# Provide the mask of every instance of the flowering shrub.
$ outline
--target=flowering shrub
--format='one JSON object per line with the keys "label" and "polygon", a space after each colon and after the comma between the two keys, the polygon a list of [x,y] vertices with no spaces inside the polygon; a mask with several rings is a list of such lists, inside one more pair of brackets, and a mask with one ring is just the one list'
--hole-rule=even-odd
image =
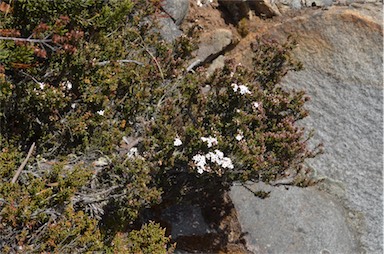
{"label": "flowering shrub", "polygon": [[[141,215],[143,210],[159,203],[168,204],[184,198],[199,202],[190,198],[197,192],[222,194],[235,181],[249,180],[270,182],[301,173],[304,159],[315,155],[306,146],[304,130],[296,126],[296,122],[308,115],[303,106],[307,98],[303,92],[285,90],[277,84],[287,71],[300,69],[300,64],[293,61],[290,53],[295,43],[289,40],[284,44],[260,38],[254,44],[254,69],[250,70],[231,61],[207,79],[203,68],[187,74],[187,60],[191,58],[194,47],[193,38],[182,37],[172,45],[165,43],[156,32],[156,22],[149,22],[159,3],[139,0],[135,1],[28,1],[2,1],[10,8],[0,9],[0,113],[0,175],[2,179],[0,187],[0,247],[2,252],[15,252],[19,250],[43,252],[96,251],[133,252],[152,253],[155,249],[160,253],[166,253],[170,240],[158,225],[149,222]],[[14,183],[11,179],[31,142],[36,142],[36,156],[30,157],[28,165]]]}
{"label": "flowering shrub", "polygon": [[[215,72],[212,77],[205,79],[204,75],[188,74],[172,91],[173,95],[164,100],[159,113],[150,125],[146,146],[143,151],[148,161],[153,161],[160,170],[158,176],[166,191],[175,191],[172,195],[186,195],[189,189],[193,192],[200,188],[205,191],[227,190],[233,181],[245,181],[249,180],[271,182],[290,176],[299,175],[302,169],[304,160],[315,155],[317,151],[307,150],[304,130],[294,124],[308,114],[303,106],[308,99],[302,91],[289,91],[276,84],[289,69],[298,69],[302,67],[293,61],[290,54],[292,42],[281,45],[276,42],[259,39],[258,45],[265,48],[265,55],[258,52],[259,46],[255,50],[255,69],[251,70],[228,61],[224,68]],[[178,141],[176,146],[174,140]]]}

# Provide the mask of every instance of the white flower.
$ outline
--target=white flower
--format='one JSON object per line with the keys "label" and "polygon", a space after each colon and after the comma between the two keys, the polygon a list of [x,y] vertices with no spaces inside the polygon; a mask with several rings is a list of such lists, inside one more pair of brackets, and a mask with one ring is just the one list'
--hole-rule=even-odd
{"label": "white flower", "polygon": [[200,7],[204,6],[203,5],[201,1],[202,0],[197,0],[197,5]]}
{"label": "white flower", "polygon": [[72,103],[71,106],[72,109],[75,109],[76,107],[76,103]]}
{"label": "white flower", "polygon": [[208,138],[204,137],[201,137],[201,139],[202,141],[207,143],[208,148],[212,147],[213,145],[217,145],[218,143],[217,139],[210,136]]}
{"label": "white flower", "polygon": [[221,151],[216,149],[215,152],[216,153],[210,152],[207,154],[206,153],[206,158],[212,162],[217,164],[220,165],[221,165],[221,161],[224,157],[223,151],[222,153]]}
{"label": "white flower", "polygon": [[236,92],[237,92],[237,91],[239,87],[236,83],[232,83],[231,86],[233,87],[233,91]]}
{"label": "white flower", "polygon": [[214,163],[218,163],[219,159],[217,155],[215,153],[211,152],[210,152],[205,155],[206,159],[207,159]]}
{"label": "white flower", "polygon": [[252,105],[253,108],[256,109],[261,105],[257,102],[253,102]]}
{"label": "white flower", "polygon": [[216,149],[215,152],[216,153],[210,152],[205,155],[206,159],[207,159],[213,163],[215,163],[224,168],[228,168],[233,169],[233,165],[231,159],[227,157],[224,157],[224,153],[221,151]]}
{"label": "white flower", "polygon": [[38,82],[39,85],[41,90],[43,90],[45,86],[46,85],[42,82]]}
{"label": "white flower", "polygon": [[234,92],[238,92],[238,90],[241,95],[247,94],[251,94],[251,93],[247,86],[243,85],[237,85],[236,83],[232,83],[231,85],[234,91]]}
{"label": "white flower", "polygon": [[101,110],[97,111],[97,114],[101,115],[102,116],[103,116],[105,111],[104,110]]}
{"label": "white flower", "polygon": [[219,160],[223,159],[224,157],[224,153],[219,150],[216,149],[215,152],[216,155]]}
{"label": "white flower", "polygon": [[64,83],[68,90],[72,89],[72,83],[69,81],[67,81]]}
{"label": "white flower", "polygon": [[174,146],[178,146],[182,145],[182,140],[181,142],[180,138],[175,138],[174,141]]}
{"label": "white flower", "polygon": [[243,135],[241,134],[237,134],[235,138],[236,138],[237,141],[241,141],[243,139]]}
{"label": "white flower", "polygon": [[198,154],[197,154],[192,158],[195,164],[196,164],[197,170],[198,173],[201,174],[205,171],[206,171],[205,164],[206,166],[206,160],[205,156]]}
{"label": "white flower", "polygon": [[224,157],[221,161],[221,165],[223,168],[227,168],[232,169],[234,168],[233,164],[230,158],[226,157]]}
{"label": "white flower", "polygon": [[251,93],[248,88],[248,87],[244,85],[240,85],[239,87],[240,91],[240,94],[244,95],[245,94],[251,94]]}

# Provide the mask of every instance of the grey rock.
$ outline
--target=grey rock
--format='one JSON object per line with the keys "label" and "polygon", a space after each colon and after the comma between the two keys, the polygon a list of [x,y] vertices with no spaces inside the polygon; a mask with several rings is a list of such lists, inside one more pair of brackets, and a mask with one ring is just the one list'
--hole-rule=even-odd
{"label": "grey rock", "polygon": [[291,9],[296,10],[298,10],[302,8],[302,0],[291,0],[289,6],[290,4]]}
{"label": "grey rock", "polygon": [[225,63],[225,58],[226,60],[225,56],[221,55],[217,57],[211,64],[208,68],[207,71],[207,76],[209,76],[213,74],[215,70],[220,69],[218,68],[223,68]]}
{"label": "grey rock", "polygon": [[300,123],[304,126],[316,131],[312,144],[323,142],[325,146],[325,154],[307,162],[320,174],[343,183],[346,189],[344,203],[347,208],[362,214],[366,225],[360,229],[362,246],[366,249],[367,253],[383,253],[383,247],[383,127],[383,81],[382,76],[383,56],[382,7],[351,9],[347,7],[332,8],[325,12],[316,12],[312,15],[286,23],[275,31],[286,35],[292,33],[298,37],[299,46],[296,52],[296,57],[304,63],[305,70],[295,73],[289,73],[283,83],[290,88],[305,89],[312,99],[307,106],[311,115]]}
{"label": "grey rock", "polygon": [[308,7],[328,7],[332,5],[333,4],[333,0],[305,0],[305,5]]}
{"label": "grey rock", "polygon": [[331,253],[357,253],[357,247],[354,240],[354,235],[348,226],[345,217],[346,212],[342,205],[334,198],[329,194],[320,191],[313,187],[307,188],[289,187],[289,191],[284,187],[273,187],[260,183],[246,186],[254,191],[270,191],[270,196],[264,199],[258,198],[251,192],[242,186],[233,186],[231,190],[230,195],[238,212],[238,218],[242,226],[247,244],[247,248],[254,253],[279,253],[291,254]]}
{"label": "grey rock", "polygon": [[178,37],[182,35],[182,31],[179,28],[170,17],[165,17],[161,15],[158,15],[161,17],[157,18],[160,30],[160,35],[161,33],[162,38],[168,42],[172,42]]}
{"label": "grey rock", "polygon": [[188,13],[189,7],[189,0],[164,0],[162,6],[163,10],[172,18],[176,25],[180,25]]}
{"label": "grey rock", "polygon": [[180,236],[184,236],[203,235],[211,232],[209,227],[203,218],[201,208],[197,206],[191,205],[182,204],[180,205],[175,205],[168,208],[163,212],[162,219],[168,222],[171,226],[171,233],[172,239],[176,239]]}
{"label": "grey rock", "polygon": [[195,60],[193,62],[198,60],[201,62],[210,62],[223,52],[232,42],[233,38],[232,32],[227,29],[217,29],[217,30],[201,35],[200,40],[199,47],[197,51]]}
{"label": "grey rock", "polygon": [[196,53],[196,57],[190,62],[188,68],[187,66],[187,71],[193,71],[193,69],[205,63],[211,62],[223,53],[231,44],[233,39],[233,35],[231,31],[227,29],[217,29],[217,30],[203,34],[200,38],[200,42]]}
{"label": "grey rock", "polygon": [[281,14],[278,8],[275,3],[270,0],[262,0],[260,1],[251,1],[251,8],[255,11],[256,15],[264,17],[270,18],[274,16],[280,16]]}

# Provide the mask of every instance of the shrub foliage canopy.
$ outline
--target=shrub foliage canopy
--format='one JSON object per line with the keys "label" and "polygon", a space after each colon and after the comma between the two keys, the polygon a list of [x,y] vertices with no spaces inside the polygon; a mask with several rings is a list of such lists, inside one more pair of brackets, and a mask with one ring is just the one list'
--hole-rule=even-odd
{"label": "shrub foliage canopy", "polygon": [[[302,66],[293,60],[291,53],[295,43],[290,40],[283,44],[262,38],[257,39],[252,46],[254,54],[254,68],[248,69],[231,61],[208,78],[202,66],[192,73],[185,72],[194,49],[194,38],[181,37],[173,44],[168,44],[157,35],[156,19],[159,3],[155,1],[129,0],[120,1],[110,0],[36,1],[19,0],[15,1],[3,1],[0,10],[0,163],[0,248],[2,252],[83,252],[87,251],[161,253],[172,251],[170,240],[156,223],[144,221],[141,215],[143,209],[164,202],[175,202],[183,198],[192,201],[193,193],[204,192],[226,191],[234,181],[257,181],[272,182],[302,171],[304,159],[313,156],[314,152],[308,150],[304,130],[295,124],[308,114],[303,106],[307,98],[303,92],[287,90],[277,84],[289,70],[299,70]],[[33,141],[38,148],[14,184],[11,180]]]}

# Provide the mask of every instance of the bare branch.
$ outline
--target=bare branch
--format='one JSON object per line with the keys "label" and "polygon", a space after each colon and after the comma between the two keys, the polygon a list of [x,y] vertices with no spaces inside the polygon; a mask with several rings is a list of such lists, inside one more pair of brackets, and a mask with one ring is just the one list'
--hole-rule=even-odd
{"label": "bare branch", "polygon": [[27,155],[27,156],[22,163],[16,172],[11,182],[13,185],[17,180],[17,179],[19,176],[24,167],[26,166],[27,162],[33,151],[35,146],[35,141],[31,146]]}
{"label": "bare branch", "polygon": [[38,39],[24,38],[12,37],[8,37],[0,36],[0,40],[7,40],[20,41],[24,41],[34,43],[42,43],[46,45],[48,43],[53,41],[50,39]]}
{"label": "bare branch", "polygon": [[189,72],[194,72],[194,71],[193,69],[197,66],[201,64],[203,62],[199,59],[197,59],[188,66],[186,71]]}
{"label": "bare branch", "polygon": [[101,66],[103,66],[111,63],[114,62],[121,63],[119,64],[126,63],[135,63],[135,64],[143,66],[144,64],[141,62],[135,60],[131,60],[127,59],[126,60],[122,60],[110,61],[104,61],[96,63],[96,65]]}

